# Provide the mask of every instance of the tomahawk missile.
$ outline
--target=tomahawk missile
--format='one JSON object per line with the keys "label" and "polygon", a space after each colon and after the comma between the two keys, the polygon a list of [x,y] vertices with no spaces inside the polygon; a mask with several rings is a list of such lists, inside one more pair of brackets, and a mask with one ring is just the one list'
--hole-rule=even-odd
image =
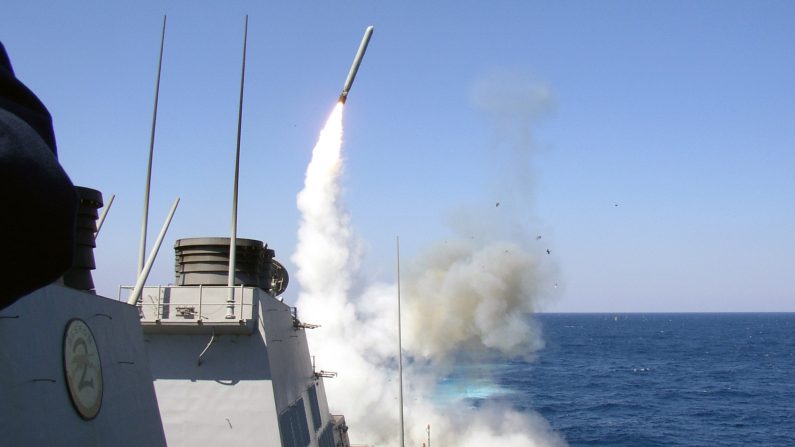
{"label": "tomahawk missile", "polygon": [[351,88],[367,47],[373,31],[373,26],[369,26],[366,30],[350,70],[343,87],[342,92],[338,101],[344,104],[346,102],[347,96]]}

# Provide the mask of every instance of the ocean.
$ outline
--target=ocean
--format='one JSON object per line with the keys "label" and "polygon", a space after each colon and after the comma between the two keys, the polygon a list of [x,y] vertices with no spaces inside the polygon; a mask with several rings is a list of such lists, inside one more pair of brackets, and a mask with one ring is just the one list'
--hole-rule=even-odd
{"label": "ocean", "polygon": [[441,385],[476,407],[489,400],[502,401],[521,411],[537,411],[572,446],[795,446],[795,313],[724,313],[713,314],[543,314],[536,317],[542,326],[546,345],[534,361],[459,364],[455,374]]}

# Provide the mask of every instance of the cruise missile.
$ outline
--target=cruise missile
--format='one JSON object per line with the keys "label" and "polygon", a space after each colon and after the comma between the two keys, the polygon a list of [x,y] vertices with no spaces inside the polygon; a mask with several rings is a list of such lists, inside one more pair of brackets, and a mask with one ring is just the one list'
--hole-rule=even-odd
{"label": "cruise missile", "polygon": [[350,70],[343,87],[342,92],[338,101],[344,104],[347,100],[347,96],[351,88],[367,47],[373,31],[373,26],[369,26],[365,31],[364,35],[357,52]]}

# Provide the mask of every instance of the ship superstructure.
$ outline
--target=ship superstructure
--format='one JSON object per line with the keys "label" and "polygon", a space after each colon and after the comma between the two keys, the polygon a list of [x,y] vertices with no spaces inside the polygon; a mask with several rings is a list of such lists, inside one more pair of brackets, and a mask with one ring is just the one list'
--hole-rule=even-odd
{"label": "ship superstructure", "polygon": [[95,268],[93,252],[98,208],[104,205],[99,191],[76,187],[80,201],[77,220],[77,243],[73,266],[61,279],[20,298],[0,313],[0,445],[17,446],[162,446],[166,444],[149,367],[149,356],[145,346],[138,310],[133,306],[95,295],[91,272]]}
{"label": "ship superstructure", "polygon": [[288,273],[273,257],[275,252],[259,241],[237,238],[235,287],[227,286],[230,238],[191,238],[176,241],[176,285],[144,287],[139,303],[141,321],[165,434],[170,446],[205,444],[208,440],[221,445],[308,446],[332,447],[348,445],[344,418],[334,418],[328,410],[322,373],[314,371],[304,330],[315,326],[299,322],[293,309],[277,297],[287,287]]}
{"label": "ship superstructure", "polygon": [[[91,270],[95,269],[93,251],[97,234],[97,210],[103,206],[101,192],[86,188],[75,188],[80,200],[72,268],[56,281],[25,296],[13,296],[16,302],[0,310],[0,444],[34,446],[192,446],[201,445],[315,447],[350,447],[344,416],[330,413],[322,378],[335,375],[314,369],[305,331],[318,326],[299,321],[296,310],[279,298],[289,284],[287,270],[274,258],[275,252],[258,240],[237,238],[237,200],[243,87],[248,20],[246,16],[237,139],[231,237],[181,239],[176,241],[176,281],[172,285],[144,286],[179,200],[175,201],[145,265],[143,261],[147,237],[148,203],[160,74],[159,64],[137,281],[134,287],[121,287],[118,301],[95,295]],[[373,29],[369,26],[339,100],[344,103]],[[66,264],[35,287],[45,284],[66,268]],[[164,16],[160,57],[162,62],[166,20]]]}
{"label": "ship superstructure", "polygon": [[[0,312],[0,419],[0,438],[4,444],[36,446],[68,445],[125,446],[235,445],[240,446],[326,447],[349,446],[345,418],[329,412],[323,381],[330,373],[314,370],[305,332],[317,326],[299,321],[295,310],[278,298],[288,284],[288,273],[274,257],[275,252],[259,241],[237,238],[236,286],[226,286],[230,238],[195,238],[176,241],[176,284],[144,287],[137,306],[95,295],[92,289],[93,241],[85,246],[83,266],[65,275],[65,279],[31,293]],[[94,227],[90,217],[102,203],[98,191],[83,189],[84,203],[93,203],[84,224],[87,231]]]}

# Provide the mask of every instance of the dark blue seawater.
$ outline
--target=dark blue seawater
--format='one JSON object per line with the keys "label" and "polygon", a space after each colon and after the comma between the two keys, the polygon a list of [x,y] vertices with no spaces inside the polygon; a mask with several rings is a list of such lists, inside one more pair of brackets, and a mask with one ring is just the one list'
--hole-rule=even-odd
{"label": "dark blue seawater", "polygon": [[[546,346],[534,362],[513,361],[482,365],[461,365],[459,383],[471,384],[458,389],[470,404],[477,406],[487,399],[502,400],[520,410],[536,410],[573,446],[795,446],[795,314],[747,314],[540,314]],[[478,370],[485,374],[478,380]]]}

